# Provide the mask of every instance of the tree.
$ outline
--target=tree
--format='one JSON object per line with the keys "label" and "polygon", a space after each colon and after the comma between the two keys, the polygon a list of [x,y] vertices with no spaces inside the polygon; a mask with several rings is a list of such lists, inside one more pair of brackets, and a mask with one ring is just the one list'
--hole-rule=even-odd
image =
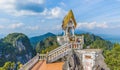
{"label": "tree", "polygon": [[17,70],[19,70],[23,65],[22,66],[21,62],[17,62]]}
{"label": "tree", "polygon": [[9,61],[5,63],[3,67],[0,68],[0,70],[14,70],[15,66],[15,64],[16,63],[12,62]]}
{"label": "tree", "polygon": [[107,50],[104,52],[105,60],[106,63],[111,70],[120,70],[120,44],[114,44],[114,46],[112,50]]}

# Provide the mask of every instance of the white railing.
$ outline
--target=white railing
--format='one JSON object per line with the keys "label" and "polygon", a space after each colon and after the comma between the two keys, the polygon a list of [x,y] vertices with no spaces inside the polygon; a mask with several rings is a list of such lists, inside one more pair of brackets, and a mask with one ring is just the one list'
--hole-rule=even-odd
{"label": "white railing", "polygon": [[61,45],[62,45],[68,42],[69,40],[70,39],[66,36],[57,36],[57,40],[60,46]]}
{"label": "white railing", "polygon": [[47,62],[53,62],[59,59],[60,58],[61,58],[66,55],[72,50],[70,49],[80,49],[80,47],[82,47],[80,43],[68,43],[70,44],[67,43],[49,52],[47,56]]}
{"label": "white railing", "polygon": [[38,54],[30,60],[19,69],[20,70],[30,70],[39,60],[39,55]]}
{"label": "white railing", "polygon": [[61,58],[71,52],[69,51],[72,49],[68,49],[70,50],[67,50],[63,52],[60,54],[59,54],[53,58],[47,61],[49,62],[53,62],[59,59],[60,58]]}
{"label": "white railing", "polygon": [[39,54],[39,60],[46,60],[47,54]]}
{"label": "white railing", "polygon": [[82,47],[81,43],[65,43],[65,44],[53,50],[46,54],[38,54],[33,58],[27,62],[27,63],[22,66],[23,67],[18,70],[28,70],[32,68],[39,60],[47,60],[47,62],[53,62],[65,56],[70,53],[71,49],[78,49],[82,48]]}
{"label": "white railing", "polygon": [[[66,43],[70,42],[69,37],[65,36],[57,36],[57,40],[60,45],[62,45]],[[75,41],[73,42],[78,42],[82,44],[84,44],[84,36],[83,35],[81,36],[74,36],[70,37]]]}

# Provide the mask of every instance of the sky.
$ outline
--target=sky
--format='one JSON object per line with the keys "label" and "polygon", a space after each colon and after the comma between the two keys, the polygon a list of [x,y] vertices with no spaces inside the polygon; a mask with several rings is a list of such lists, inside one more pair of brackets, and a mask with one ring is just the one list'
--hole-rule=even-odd
{"label": "sky", "polygon": [[53,32],[51,33],[60,34],[58,33],[62,32],[61,25],[62,25],[62,21],[64,17],[68,12],[68,11],[72,9],[75,18],[77,23],[77,27],[76,29],[87,32],[90,32],[96,34],[102,34],[114,36],[120,36],[120,0],[0,0],[0,37],[3,37],[10,33],[19,32],[19,33],[23,33],[30,37],[44,34],[48,32]]}

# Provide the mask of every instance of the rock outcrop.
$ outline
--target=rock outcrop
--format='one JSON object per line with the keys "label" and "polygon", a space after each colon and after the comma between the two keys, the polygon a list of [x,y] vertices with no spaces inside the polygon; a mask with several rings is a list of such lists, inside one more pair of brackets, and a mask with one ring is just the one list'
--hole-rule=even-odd
{"label": "rock outcrop", "polygon": [[[82,54],[74,51],[73,49],[73,51],[63,58],[65,63],[64,62],[63,69],[64,70],[85,70],[83,68],[82,61],[82,57],[81,59]],[[107,66],[105,62],[104,63],[104,58],[102,54],[103,53],[99,53],[96,58],[94,67],[92,68],[95,70],[110,70]]]}
{"label": "rock outcrop", "polygon": [[1,56],[0,60],[1,64],[0,66],[2,66],[6,61],[21,62],[23,64],[27,62],[29,60],[34,56],[34,51],[30,43],[29,38],[25,35],[21,33],[12,33],[8,35],[7,35],[5,38],[1,39],[0,44],[0,58]]}
{"label": "rock outcrop", "polygon": [[72,51],[72,52],[68,54],[68,55],[64,57],[64,62],[65,62],[63,66],[63,70],[83,70],[83,69],[81,61],[74,51]]}

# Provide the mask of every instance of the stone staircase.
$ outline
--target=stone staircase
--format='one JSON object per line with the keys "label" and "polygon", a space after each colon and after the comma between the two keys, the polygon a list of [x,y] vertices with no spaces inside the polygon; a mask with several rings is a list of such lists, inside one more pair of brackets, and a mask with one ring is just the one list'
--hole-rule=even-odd
{"label": "stone staircase", "polygon": [[48,62],[53,62],[65,56],[69,53],[70,53],[72,49],[79,49],[80,45],[80,43],[65,43],[65,44],[49,52],[47,56],[47,62],[50,63]]}
{"label": "stone staircase", "polygon": [[69,53],[71,49],[71,47],[70,49],[71,44],[65,44],[49,52],[47,56],[47,60],[48,64],[49,62],[53,62],[63,57]]}
{"label": "stone staircase", "polygon": [[53,50],[46,54],[38,54],[33,58],[27,62],[27,63],[22,66],[23,67],[18,70],[29,70],[40,60],[46,60],[47,63],[51,63],[54,62],[63,57],[70,53],[72,49],[80,49],[82,46],[83,48],[82,43],[78,43],[74,42],[76,43],[66,43],[63,45]]}

